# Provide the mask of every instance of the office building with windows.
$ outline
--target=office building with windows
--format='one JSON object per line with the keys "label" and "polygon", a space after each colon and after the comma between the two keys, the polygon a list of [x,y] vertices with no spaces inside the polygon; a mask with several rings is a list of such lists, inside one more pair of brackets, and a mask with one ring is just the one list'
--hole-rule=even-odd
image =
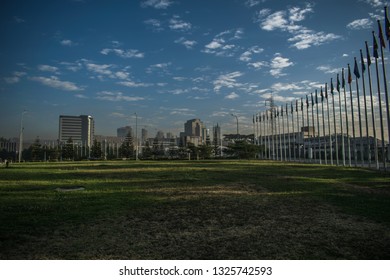
{"label": "office building with windows", "polygon": [[91,147],[93,143],[94,133],[94,121],[92,117],[88,115],[73,116],[63,115],[59,115],[59,141],[64,143],[71,139],[72,139],[73,143]]}

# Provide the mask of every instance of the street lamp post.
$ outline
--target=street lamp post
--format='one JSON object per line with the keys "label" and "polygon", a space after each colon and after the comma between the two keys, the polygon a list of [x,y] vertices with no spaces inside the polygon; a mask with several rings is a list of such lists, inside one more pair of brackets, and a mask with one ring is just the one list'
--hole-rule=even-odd
{"label": "street lamp post", "polygon": [[22,113],[21,120],[20,134],[19,145],[19,152],[18,159],[19,163],[20,163],[22,159],[23,145],[23,129],[24,131],[23,122],[23,117],[26,112],[27,114],[27,112],[25,109]]}
{"label": "street lamp post", "polygon": [[237,128],[237,138],[239,134],[239,128],[238,119],[237,115],[233,114],[231,114],[232,116],[236,118]]}

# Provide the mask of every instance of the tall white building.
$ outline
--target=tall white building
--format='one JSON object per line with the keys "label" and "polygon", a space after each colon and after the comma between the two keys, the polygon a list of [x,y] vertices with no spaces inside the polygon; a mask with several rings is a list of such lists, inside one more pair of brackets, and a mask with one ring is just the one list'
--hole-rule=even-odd
{"label": "tall white building", "polygon": [[91,147],[93,143],[94,133],[94,121],[92,117],[87,115],[73,116],[59,115],[59,142],[67,142],[71,138],[73,142],[78,144],[85,145]]}

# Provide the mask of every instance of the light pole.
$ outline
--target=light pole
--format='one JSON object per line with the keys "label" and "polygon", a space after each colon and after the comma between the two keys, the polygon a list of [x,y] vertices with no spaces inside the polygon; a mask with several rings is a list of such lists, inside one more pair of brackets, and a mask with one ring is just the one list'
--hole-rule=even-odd
{"label": "light pole", "polygon": [[23,117],[26,112],[27,114],[27,111],[25,110],[23,110],[21,118],[20,136],[19,147],[19,152],[18,159],[19,163],[20,163],[22,159],[23,145],[23,129],[24,131],[23,122]]}
{"label": "light pole", "polygon": [[231,116],[235,117],[236,118],[237,126],[237,137],[238,139],[239,132],[239,128],[238,119],[237,115],[236,115],[232,113]]}
{"label": "light pole", "polygon": [[137,113],[134,113],[136,117],[136,138],[135,140],[136,144],[136,160],[138,160],[138,120]]}

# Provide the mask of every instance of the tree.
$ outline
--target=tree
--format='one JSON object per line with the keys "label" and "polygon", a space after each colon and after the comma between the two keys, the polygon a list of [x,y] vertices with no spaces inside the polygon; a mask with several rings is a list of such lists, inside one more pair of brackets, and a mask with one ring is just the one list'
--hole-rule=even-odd
{"label": "tree", "polygon": [[239,140],[241,141],[237,141],[234,143],[229,145],[227,152],[227,153],[240,159],[248,159],[255,158],[256,156],[260,151],[260,147],[256,145],[248,143],[248,142],[244,140]]}
{"label": "tree", "polygon": [[126,137],[119,150],[121,158],[132,158],[134,155],[134,150],[133,139],[130,132],[129,132]]}
{"label": "tree", "polygon": [[152,157],[152,149],[151,149],[149,141],[146,141],[145,146],[145,147],[142,152],[142,158],[147,159],[151,159]]}
{"label": "tree", "polygon": [[91,158],[98,159],[100,159],[102,156],[102,147],[100,142],[99,142],[95,139],[91,148],[91,153],[90,151]]}
{"label": "tree", "polygon": [[39,161],[43,159],[43,152],[42,145],[40,143],[39,137],[37,137],[33,144],[31,146],[31,160],[34,161]]}
{"label": "tree", "polygon": [[63,159],[70,160],[74,159],[74,149],[73,140],[71,136],[67,141],[65,145],[63,146],[62,155]]}
{"label": "tree", "polygon": [[199,145],[198,151],[199,149],[199,154],[202,159],[209,159],[211,156],[213,149],[210,145],[204,144],[200,146]]}

